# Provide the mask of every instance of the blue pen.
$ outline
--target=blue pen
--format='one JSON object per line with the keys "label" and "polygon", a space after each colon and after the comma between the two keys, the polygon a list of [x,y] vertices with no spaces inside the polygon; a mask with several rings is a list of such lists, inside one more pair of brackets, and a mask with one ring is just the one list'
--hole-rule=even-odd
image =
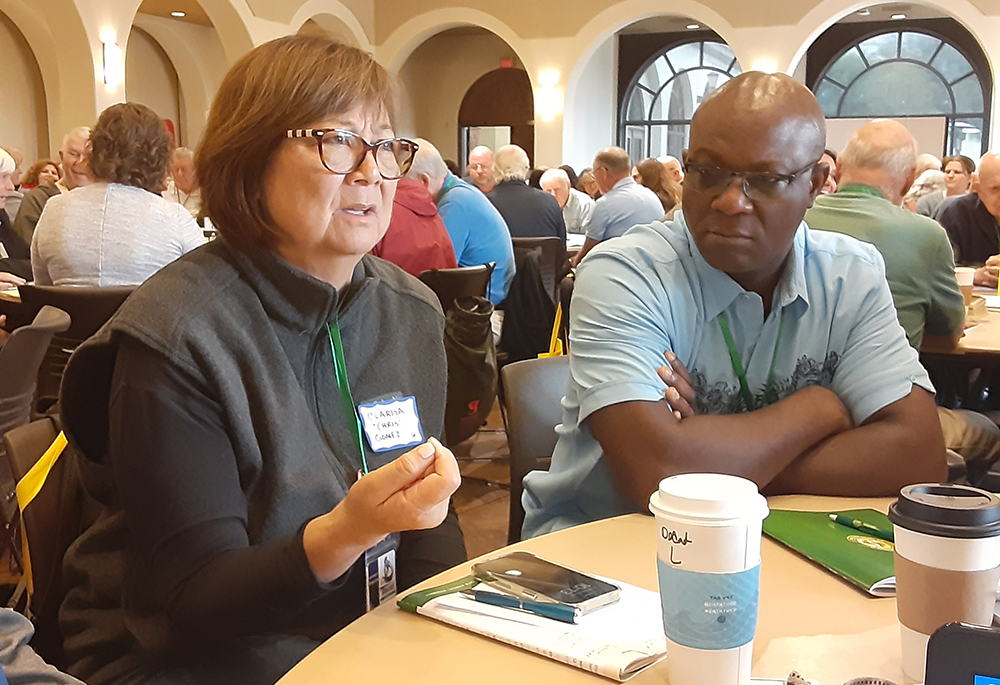
{"label": "blue pen", "polygon": [[490,605],[521,610],[548,618],[567,623],[575,623],[578,613],[578,609],[570,605],[559,603],[550,603],[524,600],[511,596],[493,592],[474,590],[462,590],[460,594],[475,601]]}

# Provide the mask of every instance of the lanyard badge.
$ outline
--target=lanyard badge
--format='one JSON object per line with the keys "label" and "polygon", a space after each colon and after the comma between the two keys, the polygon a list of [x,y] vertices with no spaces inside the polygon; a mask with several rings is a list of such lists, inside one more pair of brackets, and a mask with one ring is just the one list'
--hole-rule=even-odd
{"label": "lanyard badge", "polygon": [[740,392],[746,411],[750,412],[763,407],[772,393],[774,370],[778,356],[783,329],[784,319],[784,309],[779,316],[779,324],[770,366],[764,390],[763,401],[758,405],[749,387],[745,370],[736,345],[730,330],[725,313],[720,313],[718,322],[728,349],[733,370],[739,382]]}
{"label": "lanyard badge", "polygon": [[366,611],[370,611],[380,605],[391,601],[397,593],[396,574],[396,554],[399,544],[399,533],[392,533],[364,553],[366,604]]}

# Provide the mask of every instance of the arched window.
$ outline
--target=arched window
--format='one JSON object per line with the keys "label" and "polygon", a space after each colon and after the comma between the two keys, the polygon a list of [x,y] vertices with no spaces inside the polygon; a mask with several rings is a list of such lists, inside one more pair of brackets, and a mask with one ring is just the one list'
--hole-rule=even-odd
{"label": "arched window", "polygon": [[916,117],[943,116],[947,121],[946,152],[977,158],[985,151],[989,121],[985,104],[989,102],[990,86],[989,78],[983,79],[962,50],[945,39],[929,32],[917,30],[901,30],[875,34],[856,42],[833,59],[816,82],[814,91],[826,116],[830,118]]}
{"label": "arched window", "polygon": [[619,140],[634,161],[670,154],[679,159],[688,142],[690,122],[695,110],[711,92],[741,72],[740,66],[729,46],[722,42],[710,41],[700,41],[680,44],[670,48],[650,61],[629,86],[622,106]]}

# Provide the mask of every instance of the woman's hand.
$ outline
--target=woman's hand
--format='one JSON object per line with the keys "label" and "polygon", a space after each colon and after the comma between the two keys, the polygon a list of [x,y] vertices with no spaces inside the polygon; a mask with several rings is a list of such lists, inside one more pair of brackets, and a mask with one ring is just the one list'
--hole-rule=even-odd
{"label": "woman's hand", "polygon": [[689,372],[684,365],[672,351],[666,351],[664,356],[669,365],[660,366],[656,371],[667,387],[664,393],[664,398],[673,410],[674,415],[679,419],[685,418],[696,415],[696,400]]}
{"label": "woman's hand", "polygon": [[433,528],[440,524],[447,515],[449,499],[462,481],[454,455],[434,438],[391,462],[362,477],[350,490],[346,498],[329,513],[308,522],[303,535],[303,545],[312,570],[320,582],[330,582],[342,575],[364,551],[377,543],[390,533]]}
{"label": "woman's hand", "polygon": [[19,286],[25,284],[25,280],[11,273],[0,271],[0,286]]}

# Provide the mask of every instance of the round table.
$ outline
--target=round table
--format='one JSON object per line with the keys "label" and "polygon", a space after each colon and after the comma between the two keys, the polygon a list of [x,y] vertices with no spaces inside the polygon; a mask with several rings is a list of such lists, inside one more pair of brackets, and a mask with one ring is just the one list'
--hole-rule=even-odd
{"label": "round table", "polygon": [[[530,682],[558,683],[608,683],[607,679],[398,609],[394,603],[378,607],[326,641],[280,680],[278,685],[301,685],[334,682],[404,682],[408,685],[468,682],[505,685],[530,675]],[[755,663],[773,638],[825,634],[855,634],[896,624],[895,599],[876,599],[765,537],[762,546],[760,613],[754,648]],[[653,517],[636,514],[587,524],[522,542],[486,555],[491,558],[509,550],[523,549],[574,568],[656,590],[656,531]],[[885,511],[892,500],[792,496],[769,498],[771,508],[828,511],[869,507]],[[658,663],[628,681],[639,685],[665,682],[665,662]],[[468,574],[471,562],[446,571],[416,587],[433,586]]]}

